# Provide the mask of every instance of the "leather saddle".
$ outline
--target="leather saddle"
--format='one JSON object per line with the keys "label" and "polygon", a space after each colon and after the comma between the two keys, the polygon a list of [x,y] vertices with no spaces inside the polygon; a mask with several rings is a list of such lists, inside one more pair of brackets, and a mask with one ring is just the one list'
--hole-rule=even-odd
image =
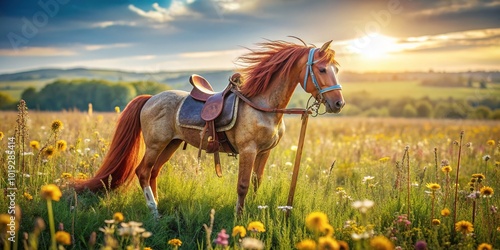
{"label": "leather saddle", "polygon": [[221,177],[222,175],[219,152],[222,146],[223,151],[230,153],[235,156],[238,154],[227,138],[224,131],[218,133],[215,121],[221,114],[224,108],[225,101],[232,88],[235,87],[231,82],[228,85],[222,92],[215,92],[209,82],[201,76],[193,74],[189,80],[193,87],[189,95],[194,99],[204,103],[201,113],[201,118],[206,122],[201,134],[198,157],[200,160],[202,144],[207,134],[207,144],[206,153],[214,153],[214,158],[215,168],[217,176]]}

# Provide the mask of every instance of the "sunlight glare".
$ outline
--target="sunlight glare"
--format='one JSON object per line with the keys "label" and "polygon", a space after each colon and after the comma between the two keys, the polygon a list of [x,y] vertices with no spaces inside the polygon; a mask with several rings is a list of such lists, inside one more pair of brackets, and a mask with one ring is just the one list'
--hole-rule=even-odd
{"label": "sunlight glare", "polygon": [[398,51],[397,43],[395,38],[390,37],[382,35],[377,33],[373,33],[357,39],[351,43],[351,47],[352,51],[366,59],[379,59],[383,57],[392,52]]}

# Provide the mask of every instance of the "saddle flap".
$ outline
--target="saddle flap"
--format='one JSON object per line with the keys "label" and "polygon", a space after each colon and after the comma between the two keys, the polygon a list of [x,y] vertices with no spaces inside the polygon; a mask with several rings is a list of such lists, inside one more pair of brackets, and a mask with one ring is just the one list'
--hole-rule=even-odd
{"label": "saddle flap", "polygon": [[216,119],[222,112],[224,104],[224,92],[219,92],[208,98],[204,106],[203,107],[201,114],[201,118],[206,121],[211,121]]}

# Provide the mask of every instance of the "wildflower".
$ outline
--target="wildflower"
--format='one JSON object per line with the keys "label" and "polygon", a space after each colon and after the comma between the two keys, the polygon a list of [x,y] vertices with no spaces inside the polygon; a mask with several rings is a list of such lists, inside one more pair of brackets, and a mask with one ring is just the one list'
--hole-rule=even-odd
{"label": "wildflower", "polygon": [[182,245],[182,241],[179,239],[174,238],[174,239],[169,240],[168,243],[170,245],[176,247],[178,247]]}
{"label": "wildflower", "polygon": [[4,133],[0,131],[0,140],[3,140],[4,137]]}
{"label": "wildflower", "polygon": [[241,247],[244,249],[252,249],[259,250],[264,249],[264,244],[263,242],[259,240],[254,238],[246,237],[241,242]]}
{"label": "wildflower", "polygon": [[141,236],[143,238],[148,238],[152,236],[152,233],[148,231],[146,231],[142,233]]}
{"label": "wildflower", "polygon": [[11,216],[7,214],[0,214],[0,226],[4,226],[10,223],[11,222],[11,218],[10,218]]}
{"label": "wildflower", "polygon": [[232,231],[232,236],[235,237],[238,235],[239,235],[241,239],[242,238],[246,236],[246,229],[242,226],[235,226]]}
{"label": "wildflower", "polygon": [[487,243],[483,243],[479,245],[477,249],[478,250],[490,250],[494,249],[491,247],[493,246]]}
{"label": "wildflower", "polygon": [[452,170],[452,169],[449,165],[445,165],[447,166],[444,166],[441,168],[442,172],[446,173],[450,173]]}
{"label": "wildflower", "polygon": [[54,146],[47,146],[49,147],[45,148],[43,152],[46,157],[50,157],[54,155],[55,151],[53,147]]}
{"label": "wildflower", "polygon": [[371,176],[365,176],[364,178],[363,176],[362,183],[366,183],[365,182],[373,180],[375,177]]}
{"label": "wildflower", "polygon": [[266,205],[259,205],[258,208],[259,210],[263,210],[268,208],[268,206]]}
{"label": "wildflower", "polygon": [[312,231],[316,232],[320,232],[323,228],[324,226],[329,224],[328,219],[326,214],[322,212],[313,212],[309,214],[308,214],[305,221],[306,227]]}
{"label": "wildflower", "polygon": [[449,216],[451,213],[449,209],[447,208],[443,208],[445,209],[441,210],[441,215],[445,217]]}
{"label": "wildflower", "polygon": [[382,163],[388,162],[390,159],[390,157],[383,157],[379,159],[379,162]]}
{"label": "wildflower", "polygon": [[365,200],[363,201],[355,201],[352,206],[357,209],[362,213],[366,213],[372,206],[373,208],[374,202],[370,200]]}
{"label": "wildflower", "polygon": [[228,239],[229,237],[229,235],[227,234],[225,229],[222,229],[218,234],[216,239],[214,241],[215,244],[220,246],[225,247],[229,245]]}
{"label": "wildflower", "polygon": [[415,245],[415,249],[418,250],[427,250],[427,243],[425,241],[421,240],[419,241],[417,241]]}
{"label": "wildflower", "polygon": [[291,150],[293,151],[297,151],[298,147],[296,145],[292,145],[294,146],[291,146]]}
{"label": "wildflower", "polygon": [[290,162],[287,162],[286,161],[285,166],[291,166],[294,165]]}
{"label": "wildflower", "polygon": [[489,155],[484,155],[483,158],[484,161],[487,161],[491,159],[491,156]]}
{"label": "wildflower", "polygon": [[429,183],[425,185],[427,186],[426,187],[430,189],[434,192],[440,189],[441,188],[439,184],[435,183]]}
{"label": "wildflower", "polygon": [[27,200],[33,200],[33,199],[32,195],[26,192],[24,192],[23,195]]}
{"label": "wildflower", "polygon": [[39,142],[34,140],[35,141],[30,141],[30,147],[35,150],[39,150],[40,148],[40,144]]}
{"label": "wildflower", "polygon": [[371,249],[378,250],[390,250],[394,249],[394,245],[390,240],[383,236],[377,236],[370,240],[370,243]]}
{"label": "wildflower", "polygon": [[118,222],[122,222],[124,219],[124,215],[120,212],[116,212],[115,214],[114,212],[113,219],[114,221]]}
{"label": "wildflower", "polygon": [[42,198],[47,199],[53,200],[55,201],[59,201],[62,195],[61,191],[60,191],[59,187],[53,184],[49,184],[41,187],[41,194]]}
{"label": "wildflower", "polygon": [[336,250],[340,249],[340,245],[338,244],[336,240],[330,237],[320,237],[318,240],[318,248],[321,249]]}
{"label": "wildflower", "polygon": [[293,207],[291,206],[278,206],[277,208],[285,212],[286,212],[293,209]]}
{"label": "wildflower", "polygon": [[303,240],[295,245],[298,250],[316,250],[316,245],[317,245],[315,241],[310,239],[305,239],[307,240]]}
{"label": "wildflower", "polygon": [[487,145],[490,146],[495,146],[495,140],[490,139],[490,140],[487,141]]}
{"label": "wildflower", "polygon": [[78,173],[77,175],[77,179],[86,179],[89,177],[84,173]]}
{"label": "wildflower", "polygon": [[152,248],[150,247],[144,247],[143,250],[152,250]]}
{"label": "wildflower", "polygon": [[433,219],[432,221],[432,225],[433,225],[437,226],[441,224],[440,220],[438,219]]}
{"label": "wildflower", "polygon": [[334,228],[329,224],[327,224],[323,226],[320,230],[325,236],[332,236],[334,232]]}
{"label": "wildflower", "polygon": [[458,232],[462,232],[460,233],[466,234],[470,233],[474,231],[473,225],[470,222],[462,220],[462,221],[457,222],[455,225],[455,230]]}
{"label": "wildflower", "polygon": [[345,241],[337,241],[337,242],[339,245],[339,250],[349,250],[349,246],[347,242]]}
{"label": "wildflower", "polygon": [[51,125],[51,130],[55,133],[59,132],[63,127],[63,123],[59,120],[54,120]]}
{"label": "wildflower", "polygon": [[441,166],[445,167],[443,166],[449,166],[449,160],[445,159],[441,161]]}
{"label": "wildflower", "polygon": [[121,111],[119,106],[115,106],[115,108],[114,109],[117,114],[119,114]]}
{"label": "wildflower", "polygon": [[249,231],[258,232],[264,232],[266,231],[262,222],[256,221],[252,222],[250,222],[247,228]]}
{"label": "wildflower", "polygon": [[58,140],[56,143],[57,150],[60,151],[65,151],[67,148],[67,142],[64,140]]}
{"label": "wildflower", "polygon": [[71,237],[69,233],[64,231],[57,231],[55,235],[56,240],[59,244],[66,245],[70,245],[71,243]]}
{"label": "wildflower", "polygon": [[493,188],[492,188],[488,186],[485,186],[480,189],[480,193],[482,197],[486,198],[493,197],[491,196],[495,193],[494,192]]}
{"label": "wildflower", "polygon": [[483,180],[487,178],[483,175],[485,174],[473,174],[472,177],[473,178],[480,180]]}
{"label": "wildflower", "polygon": [[65,179],[69,179],[72,178],[72,174],[70,173],[65,172],[61,174],[61,178]]}
{"label": "wildflower", "polygon": [[490,207],[490,210],[492,214],[496,214],[498,209],[499,208],[493,205]]}

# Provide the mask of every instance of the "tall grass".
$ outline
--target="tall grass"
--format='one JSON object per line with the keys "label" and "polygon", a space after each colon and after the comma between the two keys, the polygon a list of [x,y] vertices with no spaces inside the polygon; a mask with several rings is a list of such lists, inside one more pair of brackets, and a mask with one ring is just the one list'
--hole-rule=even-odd
{"label": "tall grass", "polygon": [[[413,249],[417,241],[425,241],[429,249],[451,248],[472,249],[485,242],[500,248],[499,230],[500,216],[493,208],[499,205],[498,194],[488,198],[470,198],[469,182],[473,174],[482,173],[486,178],[480,183],[497,191],[500,187],[499,158],[500,122],[461,120],[424,120],[321,117],[309,119],[299,177],[291,216],[287,219],[286,212],[277,208],[286,204],[301,121],[299,117],[286,117],[287,132],[281,142],[272,152],[267,165],[263,183],[257,193],[250,189],[244,214],[240,219],[233,213],[236,202],[237,160],[222,156],[223,178],[216,177],[210,155],[205,155],[201,163],[201,169],[197,170],[197,150],[193,147],[178,151],[170,162],[165,165],[159,179],[159,209],[163,217],[157,222],[150,213],[137,181],[129,187],[97,194],[91,193],[76,194],[67,184],[74,178],[90,177],[98,169],[111,139],[117,114],[105,113],[88,114],[76,112],[44,113],[30,112],[26,127],[29,131],[26,142],[37,140],[41,146],[37,149],[25,144],[24,157],[25,171],[17,174],[18,189],[16,202],[23,212],[18,233],[33,232],[35,219],[39,217],[48,222],[46,200],[40,196],[40,186],[51,183],[57,184],[63,192],[62,200],[51,203],[55,222],[73,235],[72,244],[66,249],[88,249],[92,233],[97,232],[96,249],[105,244],[104,233],[98,230],[107,224],[103,220],[112,219],[115,212],[122,212],[126,221],[139,221],[144,223],[143,227],[154,234],[145,240],[143,245],[155,249],[168,249],[167,241],[174,238],[181,239],[182,245],[179,249],[207,249],[206,233],[203,225],[210,223],[210,210],[215,209],[212,239],[224,228],[230,233],[233,227],[239,225],[247,226],[250,221],[262,221],[267,231],[258,235],[268,249],[293,249],[298,242],[316,236],[305,227],[305,218],[311,212],[320,211],[326,214],[335,230],[334,238],[348,242],[351,248],[364,245],[359,242],[372,240],[381,234],[403,249]],[[6,138],[15,134],[17,113],[2,112],[0,130],[5,136],[0,142],[0,162],[2,176],[6,176]],[[460,234],[452,238],[456,231],[452,216],[441,216],[441,210],[447,208],[456,214],[457,220],[472,221],[473,202],[476,203],[473,234]],[[435,163],[446,160],[456,169],[458,148],[453,142],[460,139],[460,131],[465,131],[463,142],[470,146],[462,148],[460,175],[456,176],[455,169],[447,177]],[[50,155],[47,149],[55,143],[51,123],[60,119],[64,128],[57,132],[57,140],[66,140],[67,150],[55,150]],[[354,200],[373,200],[374,205],[365,216],[352,206]],[[38,237],[40,249],[47,249],[51,244],[50,232],[45,228]],[[1,195],[0,214],[8,211],[8,198]],[[438,183],[442,188],[433,194],[428,192],[427,183]],[[454,202],[455,179],[458,180],[457,206],[453,208]],[[0,187],[7,188],[7,183],[3,177]],[[231,236],[230,246],[238,245]],[[364,235],[365,239],[356,240],[357,235]],[[438,219],[440,223],[428,223],[433,219]],[[488,162],[482,158],[486,155],[491,156]],[[409,155],[402,162],[406,149]]]}

